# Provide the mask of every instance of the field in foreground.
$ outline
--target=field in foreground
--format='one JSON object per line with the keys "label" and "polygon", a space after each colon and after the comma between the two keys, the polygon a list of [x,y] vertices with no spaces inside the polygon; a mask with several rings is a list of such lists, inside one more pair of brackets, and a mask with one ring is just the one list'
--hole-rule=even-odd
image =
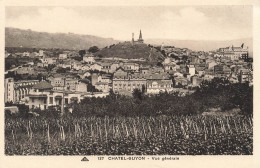
{"label": "field in foreground", "polygon": [[8,155],[253,155],[253,131],[252,118],[245,116],[158,116],[156,117],[105,117],[101,118],[97,117],[81,118],[46,119],[40,118],[24,119],[18,118],[14,119],[8,118],[5,121],[5,154]]}

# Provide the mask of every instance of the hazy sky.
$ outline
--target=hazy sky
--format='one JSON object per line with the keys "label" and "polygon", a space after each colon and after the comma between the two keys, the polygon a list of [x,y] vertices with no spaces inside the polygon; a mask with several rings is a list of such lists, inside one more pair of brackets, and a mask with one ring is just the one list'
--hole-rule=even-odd
{"label": "hazy sky", "polygon": [[135,38],[137,38],[140,29],[142,29],[143,37],[145,39],[157,38],[172,39],[207,40],[228,40],[242,38],[252,37],[252,6],[153,6],[149,7],[127,6],[112,6],[103,7],[99,6],[79,7],[15,7],[6,7],[6,27],[10,27],[55,33],[56,32],[84,34],[94,35],[104,37],[109,37],[120,40],[130,40],[132,33],[135,33]]}

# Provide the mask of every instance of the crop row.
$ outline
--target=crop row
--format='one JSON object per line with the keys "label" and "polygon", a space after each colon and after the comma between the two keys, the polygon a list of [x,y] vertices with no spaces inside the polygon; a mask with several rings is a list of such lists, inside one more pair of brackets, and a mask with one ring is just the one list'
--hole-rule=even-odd
{"label": "crop row", "polygon": [[5,153],[8,155],[79,155],[128,154],[187,154],[191,155],[208,154],[252,154],[253,150],[252,144],[253,134],[253,125],[251,117],[239,116],[159,116],[155,117],[103,117],[75,118],[49,119],[36,118],[32,119],[6,119],[5,124]]}

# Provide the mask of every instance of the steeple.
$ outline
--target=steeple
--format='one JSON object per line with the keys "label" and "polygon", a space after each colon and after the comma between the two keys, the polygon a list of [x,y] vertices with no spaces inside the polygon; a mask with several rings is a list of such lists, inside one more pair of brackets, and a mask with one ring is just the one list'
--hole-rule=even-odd
{"label": "steeple", "polygon": [[132,33],[132,46],[134,43],[134,33]]}
{"label": "steeple", "polygon": [[140,29],[140,32],[138,42],[143,43],[144,40],[142,38],[142,33]]}
{"label": "steeple", "polygon": [[162,42],[161,49],[161,51],[164,50],[164,42]]}
{"label": "steeple", "polygon": [[142,39],[142,33],[140,29],[139,39]]}

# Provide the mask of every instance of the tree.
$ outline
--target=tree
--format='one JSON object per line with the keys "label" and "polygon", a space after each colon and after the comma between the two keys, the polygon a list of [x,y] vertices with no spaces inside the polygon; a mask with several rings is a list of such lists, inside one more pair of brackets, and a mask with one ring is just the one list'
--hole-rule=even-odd
{"label": "tree", "polygon": [[39,73],[36,78],[37,80],[42,81],[40,80],[45,79],[45,76],[41,73]]}
{"label": "tree", "polygon": [[188,59],[188,56],[182,56],[182,60],[185,61],[189,60]]}
{"label": "tree", "polygon": [[79,50],[79,54],[82,58],[86,53],[86,50]]}
{"label": "tree", "polygon": [[79,61],[82,61],[84,59],[81,57],[73,57],[72,59]]}
{"label": "tree", "polygon": [[142,94],[145,94],[146,90],[145,85],[142,85]]}
{"label": "tree", "polygon": [[166,55],[166,54],[165,50],[161,50],[161,52],[165,57]]}
{"label": "tree", "polygon": [[37,63],[41,63],[42,61],[38,59],[40,58],[34,58],[33,61],[35,66]]}
{"label": "tree", "polygon": [[253,88],[247,83],[243,84],[239,83],[230,83],[227,79],[221,78],[214,78],[211,82],[205,81],[201,83],[200,88],[197,88],[196,92],[194,94],[195,98],[199,99],[199,102],[202,102],[203,107],[207,108],[205,109],[212,108],[221,108],[222,111],[230,110],[234,108],[240,108],[242,114],[246,115],[247,114],[252,114],[253,112]]}
{"label": "tree", "polygon": [[135,99],[137,99],[142,100],[143,96],[143,94],[141,90],[136,88],[134,89],[132,94]]}
{"label": "tree", "polygon": [[95,88],[97,87],[93,86],[90,82],[88,83],[87,84],[87,91],[90,92],[99,92],[99,90]]}
{"label": "tree", "polygon": [[69,68],[59,68],[59,70],[58,68],[56,72],[59,73],[65,73],[71,69]]}
{"label": "tree", "polygon": [[99,54],[98,55],[99,58],[103,58],[103,55]]}
{"label": "tree", "polygon": [[93,46],[91,47],[90,47],[88,51],[92,53],[95,53],[100,50],[99,49],[97,46]]}
{"label": "tree", "polygon": [[53,71],[51,70],[57,66],[54,64],[49,64],[48,67],[45,67],[47,71]]}
{"label": "tree", "polygon": [[163,64],[161,62],[157,62],[157,66],[162,67],[163,67]]}

